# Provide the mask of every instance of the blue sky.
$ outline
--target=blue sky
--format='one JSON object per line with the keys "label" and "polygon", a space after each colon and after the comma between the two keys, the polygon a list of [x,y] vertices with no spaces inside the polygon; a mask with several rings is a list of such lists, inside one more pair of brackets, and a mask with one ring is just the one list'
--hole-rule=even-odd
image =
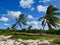
{"label": "blue sky", "polygon": [[[34,26],[31,28],[38,28],[36,29],[42,28],[41,23],[41,21],[37,21],[37,20],[39,17],[43,17],[45,14],[47,7],[52,4],[53,5],[57,7],[58,8],[60,8],[60,0],[0,0],[0,28],[6,29],[8,27],[12,27],[10,26],[16,22],[17,21],[13,18],[16,17],[18,18],[19,14],[24,13],[25,14],[27,19],[27,24],[29,25],[25,26],[21,25],[24,27],[22,28],[26,27],[25,28],[29,26],[30,25]],[[48,29],[47,25],[45,29]]]}

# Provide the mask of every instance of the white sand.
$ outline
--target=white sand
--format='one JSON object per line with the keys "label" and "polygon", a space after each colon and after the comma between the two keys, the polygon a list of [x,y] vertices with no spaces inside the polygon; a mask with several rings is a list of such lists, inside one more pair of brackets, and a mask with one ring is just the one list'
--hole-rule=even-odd
{"label": "white sand", "polygon": [[[39,40],[30,40],[32,39],[28,40],[16,39],[8,39],[13,36],[6,36],[2,35],[1,37],[0,35],[0,45],[51,45],[52,44],[52,40],[41,40],[43,41]],[[53,43],[53,45],[54,45],[54,44]]]}

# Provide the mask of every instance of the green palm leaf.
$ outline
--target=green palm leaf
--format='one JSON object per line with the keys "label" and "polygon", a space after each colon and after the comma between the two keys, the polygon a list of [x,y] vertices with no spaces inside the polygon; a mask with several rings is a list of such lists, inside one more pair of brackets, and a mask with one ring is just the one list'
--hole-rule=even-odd
{"label": "green palm leaf", "polygon": [[26,25],[26,19],[24,14],[20,14],[18,18],[15,18],[16,22],[13,27],[13,24],[12,27],[16,28],[18,24],[21,28],[22,27],[21,24]]}
{"label": "green palm leaf", "polygon": [[[60,15],[60,12],[58,12],[58,9],[52,5],[49,5],[46,12],[46,15],[42,18],[46,19],[42,21],[42,24],[43,28],[46,26],[46,22],[49,28],[49,30],[52,29],[52,26],[56,28],[59,27],[60,27],[59,25],[60,23],[60,19],[54,15]],[[45,22],[45,20],[46,20],[46,21]]]}

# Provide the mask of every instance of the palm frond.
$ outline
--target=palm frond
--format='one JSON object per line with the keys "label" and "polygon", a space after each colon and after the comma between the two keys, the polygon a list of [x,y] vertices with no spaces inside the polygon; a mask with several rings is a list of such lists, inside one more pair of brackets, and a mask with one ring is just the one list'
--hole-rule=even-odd
{"label": "palm frond", "polygon": [[53,28],[52,27],[51,24],[47,21],[46,20],[49,30]]}
{"label": "palm frond", "polygon": [[45,17],[41,17],[38,19],[39,21],[43,19]]}
{"label": "palm frond", "polygon": [[53,5],[49,5],[47,9],[46,14],[50,14],[53,7]]}
{"label": "palm frond", "polygon": [[20,22],[18,23],[21,28],[22,28],[22,26]]}
{"label": "palm frond", "polygon": [[60,15],[60,12],[56,12],[54,13],[52,14],[54,15]]}
{"label": "palm frond", "polygon": [[[49,30],[52,29],[52,26],[56,28],[59,27],[60,27],[59,25],[60,21],[60,19],[54,15],[60,15],[60,12],[56,12],[59,10],[57,8],[52,5],[49,5],[47,9],[46,14],[43,18],[47,20],[46,21],[45,23],[45,20],[42,21],[42,25],[44,29],[45,26],[47,22],[47,24],[49,28]],[[38,18],[41,20],[42,18]]]}
{"label": "palm frond", "polygon": [[44,19],[42,22],[43,30],[44,30],[46,23]]}

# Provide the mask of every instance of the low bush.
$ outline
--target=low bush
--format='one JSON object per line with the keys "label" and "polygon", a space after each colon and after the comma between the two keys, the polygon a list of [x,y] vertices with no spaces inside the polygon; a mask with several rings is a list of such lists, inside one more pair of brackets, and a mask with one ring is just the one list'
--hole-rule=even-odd
{"label": "low bush", "polygon": [[55,39],[53,42],[57,44],[60,44],[60,39]]}

